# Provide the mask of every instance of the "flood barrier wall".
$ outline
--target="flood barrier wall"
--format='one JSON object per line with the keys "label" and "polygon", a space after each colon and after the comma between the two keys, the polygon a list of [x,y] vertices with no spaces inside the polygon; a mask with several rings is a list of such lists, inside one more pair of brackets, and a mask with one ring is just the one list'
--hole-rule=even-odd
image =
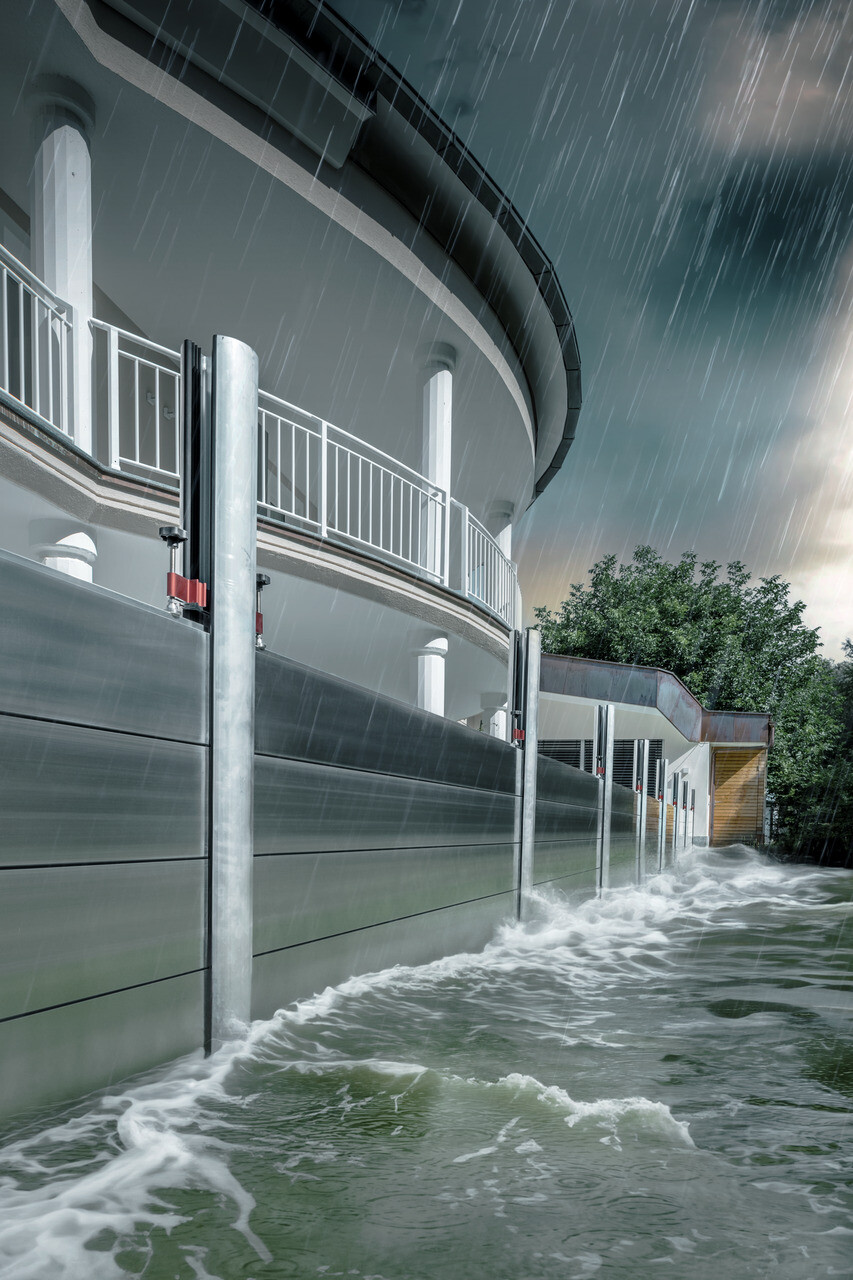
{"label": "flood barrier wall", "polygon": [[[18,557],[0,553],[0,1043],[4,1115],[80,1094],[203,1046],[209,997],[208,636],[200,627]],[[516,917],[519,882],[519,751],[495,739],[264,652],[256,657],[253,1016],[266,1017],[281,1005],[357,973],[482,947],[500,921]],[[589,893],[595,891],[597,780],[575,769],[540,757],[533,884]],[[632,794],[614,787],[610,884],[624,882],[633,866]]]}

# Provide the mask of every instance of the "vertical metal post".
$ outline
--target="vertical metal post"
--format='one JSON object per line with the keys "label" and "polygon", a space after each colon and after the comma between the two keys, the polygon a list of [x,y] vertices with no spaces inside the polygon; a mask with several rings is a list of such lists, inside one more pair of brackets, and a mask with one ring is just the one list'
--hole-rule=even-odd
{"label": "vertical metal post", "polygon": [[210,903],[211,959],[210,1041],[213,1048],[241,1033],[251,1017],[253,901],[253,801],[254,715],[258,378],[257,357],[249,347],[233,338],[214,337],[212,372],[212,420],[213,424],[210,727],[210,810],[211,880]]}
{"label": "vertical metal post", "polygon": [[615,705],[608,703],[597,706],[595,737],[595,767],[600,786],[598,811],[596,873],[599,893],[609,887],[610,851],[612,815],[613,761],[615,714]]}
{"label": "vertical metal post", "polygon": [[110,326],[107,331],[108,358],[107,375],[108,399],[108,421],[110,464],[113,469],[120,470],[120,429],[119,414],[120,410],[119,387],[119,356],[118,333],[114,326]]}
{"label": "vertical metal post", "polygon": [[650,743],[648,739],[638,740],[637,747],[637,777],[639,818],[637,836],[637,860],[636,879],[638,884],[642,884],[645,878],[645,861],[649,757]]}
{"label": "vertical metal post", "polygon": [[658,871],[663,872],[665,861],[666,835],[666,790],[669,761],[665,758],[658,761],[658,769],[656,791],[659,804],[658,821]]}
{"label": "vertical metal post", "polygon": [[516,918],[521,919],[521,851],[524,755],[519,738],[523,716],[523,640],[519,630],[512,630],[509,639],[508,672],[508,737],[510,742],[518,748],[515,753],[515,765],[513,848],[513,884],[515,888],[516,906]]}
{"label": "vertical metal post", "polygon": [[[324,419],[321,423],[320,442],[319,513],[320,536],[325,539],[328,534],[328,504],[327,500],[328,478],[328,424]],[[294,489],[294,507],[295,505],[295,487]]]}
{"label": "vertical metal post", "polygon": [[211,362],[203,356],[199,346],[189,341],[184,341],[181,353],[181,384],[182,406],[181,411],[182,445],[179,465],[181,481],[181,523],[188,535],[184,551],[184,576],[210,584],[211,562],[211,512],[212,438],[210,421],[211,405]]}
{"label": "vertical metal post", "polygon": [[469,512],[467,507],[460,506],[461,536],[461,582],[460,587],[461,593],[467,600],[469,593]]}
{"label": "vertical metal post", "polygon": [[444,586],[449,586],[450,560],[450,495],[449,490],[445,490],[442,495],[443,501],[441,521],[441,556],[439,574]]}
{"label": "vertical metal post", "polygon": [[524,633],[524,659],[523,750],[523,778],[521,816],[520,861],[520,917],[524,917],[527,901],[532,891],[534,874],[538,747],[538,721],[541,649],[541,634],[536,628],[527,628]]}
{"label": "vertical metal post", "polygon": [[671,803],[673,807],[673,819],[672,848],[673,858],[677,855],[679,844],[680,823],[679,819],[680,809],[680,789],[681,771],[674,771],[672,778]]}

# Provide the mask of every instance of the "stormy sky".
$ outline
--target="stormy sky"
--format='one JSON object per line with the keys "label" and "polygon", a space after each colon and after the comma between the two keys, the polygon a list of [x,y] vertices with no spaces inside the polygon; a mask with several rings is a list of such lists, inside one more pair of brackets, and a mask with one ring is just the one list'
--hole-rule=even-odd
{"label": "stormy sky", "polygon": [[671,560],[687,549],[722,562],[740,558],[756,576],[779,573],[792,584],[833,657],[853,625],[853,10],[846,1],[658,0],[337,0],[335,7],[403,73],[463,138],[528,220],[557,269],[576,322],[583,364],[584,404],[576,439],[561,472],[519,525],[516,547],[527,605],[556,605],[596,559],[609,551],[629,560],[635,544],[648,541]]}

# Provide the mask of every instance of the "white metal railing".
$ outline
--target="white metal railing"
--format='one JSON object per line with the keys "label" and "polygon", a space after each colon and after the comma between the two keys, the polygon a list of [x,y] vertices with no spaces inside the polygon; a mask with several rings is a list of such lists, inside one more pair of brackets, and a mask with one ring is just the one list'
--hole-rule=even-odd
{"label": "white metal railing", "polygon": [[391,560],[440,581],[447,582],[447,494],[423,476],[368,443],[263,391],[259,397],[259,505],[267,514],[335,539],[365,546]]}
{"label": "white metal railing", "polygon": [[43,422],[69,436],[73,436],[72,357],[73,330],[71,309],[48,289],[35,275],[0,245],[0,390],[36,415]]}
{"label": "white metal railing", "polygon": [[106,406],[109,465],[115,469],[134,472],[171,482],[178,481],[180,469],[180,354],[132,333],[93,319],[95,387],[95,399]]}
{"label": "white metal railing", "polygon": [[495,540],[467,508],[461,507],[463,527],[462,539],[463,555],[463,578],[465,594],[499,616],[512,628],[520,625],[521,606],[515,566],[503,553]]}
{"label": "white metal railing", "polygon": [[[266,392],[259,393],[259,513],[326,538],[363,547],[387,561],[457,590],[512,626],[520,626],[520,601],[515,568],[483,525],[463,506],[419,473],[363,440]],[[179,353],[100,320],[92,320],[93,407],[98,424],[93,451],[115,469],[174,484],[179,480],[181,460],[181,374]],[[0,245],[0,326],[0,392],[52,427],[73,438],[73,311]]]}

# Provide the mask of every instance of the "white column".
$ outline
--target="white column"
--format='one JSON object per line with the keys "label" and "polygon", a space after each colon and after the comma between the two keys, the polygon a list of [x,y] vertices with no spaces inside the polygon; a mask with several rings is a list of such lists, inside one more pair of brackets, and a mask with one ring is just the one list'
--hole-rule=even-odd
{"label": "white column", "polygon": [[507,737],[507,721],[506,694],[502,691],[487,691],[482,694],[483,702],[483,716],[487,723],[489,735],[505,741]]}
{"label": "white column", "polygon": [[[425,380],[423,388],[422,443],[422,474],[433,484],[443,491],[445,503],[449,502],[452,479],[452,387],[455,364],[455,350],[447,344],[439,343],[431,346],[425,366]],[[448,523],[447,517],[449,508],[429,503],[425,515],[424,528],[429,570],[446,581],[449,568],[446,542]]]}
{"label": "white column", "polygon": [[489,523],[493,535],[501,551],[508,561],[512,561],[512,542],[514,509],[514,504],[507,502],[495,503],[491,510]]}
{"label": "white column", "polygon": [[423,474],[434,484],[448,492],[451,486],[452,410],[452,386],[456,355],[455,350],[447,344],[438,343],[431,348],[425,367],[426,378],[423,390],[423,439],[422,466]]}
{"label": "white column", "polygon": [[91,536],[82,530],[73,530],[49,543],[41,543],[34,549],[42,563],[81,581],[92,583],[94,576],[94,565],[97,558],[97,547]]}
{"label": "white column", "polygon": [[445,669],[448,641],[445,636],[436,636],[417,651],[417,707],[443,717],[445,713]]}
{"label": "white column", "polygon": [[31,181],[31,224],[32,270],[58,297],[72,308],[73,341],[71,377],[73,410],[73,438],[80,447],[92,454],[93,446],[91,377],[92,342],[89,324],[92,314],[92,227],[91,164],[88,135],[94,121],[94,108],[86,92],[60,77],[40,77],[31,92],[36,114],[37,146]]}

